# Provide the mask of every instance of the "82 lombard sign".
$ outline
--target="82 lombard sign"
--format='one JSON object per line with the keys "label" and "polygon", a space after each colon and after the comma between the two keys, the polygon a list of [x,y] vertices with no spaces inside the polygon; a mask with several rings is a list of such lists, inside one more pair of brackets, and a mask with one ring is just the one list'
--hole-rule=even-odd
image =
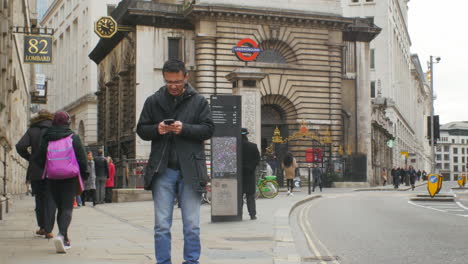
{"label": "82 lombard sign", "polygon": [[45,64],[48,63],[52,63],[52,36],[46,36],[26,35],[24,41],[24,63],[41,63]]}

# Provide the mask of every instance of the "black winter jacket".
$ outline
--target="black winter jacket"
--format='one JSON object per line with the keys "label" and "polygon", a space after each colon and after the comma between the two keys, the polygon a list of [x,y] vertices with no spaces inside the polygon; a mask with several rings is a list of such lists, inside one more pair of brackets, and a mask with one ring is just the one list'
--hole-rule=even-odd
{"label": "black winter jacket", "polygon": [[[144,140],[151,141],[151,151],[148,164],[145,170],[144,181],[144,188],[151,191],[153,178],[163,174],[167,167],[170,151],[175,150],[179,163],[182,176],[185,184],[192,185],[194,189],[201,192],[206,182],[207,174],[205,153],[204,152],[204,141],[212,137],[214,130],[214,126],[211,115],[211,111],[208,103],[204,96],[198,94],[192,86],[188,84],[185,88],[186,89],[179,103],[174,107],[175,102],[170,100],[165,86],[161,87],[156,93],[147,98],[143,107],[137,126],[137,134]],[[179,135],[159,134],[158,127],[159,123],[165,119],[171,118],[182,122],[182,130]],[[172,143],[168,141],[172,135],[173,138]]]}
{"label": "black winter jacket", "polygon": [[260,160],[260,156],[257,145],[243,138],[242,143],[242,179],[243,193],[251,194],[255,193],[256,189],[256,183],[255,170]]}
{"label": "black winter jacket", "polygon": [[96,179],[97,178],[109,178],[109,173],[108,164],[106,158],[102,156],[98,156],[94,158]]}
{"label": "black winter jacket", "polygon": [[[38,116],[31,119],[30,127],[16,145],[16,149],[19,155],[25,159],[29,161],[28,170],[27,169],[26,180],[29,181],[34,181],[41,180],[42,178],[43,169],[38,166],[35,161],[39,148],[41,138],[45,133],[48,128],[52,126],[53,114],[43,114]],[[29,147],[31,147],[30,152],[28,150]]]}
{"label": "black winter jacket", "polygon": [[47,158],[47,150],[49,141],[54,141],[68,136],[71,134],[73,134],[72,138],[75,155],[80,169],[80,173],[83,180],[85,180],[88,178],[87,167],[87,157],[86,153],[79,136],[75,134],[68,126],[51,126],[46,132],[41,141],[37,157],[37,162],[39,167],[43,170],[45,166]]}

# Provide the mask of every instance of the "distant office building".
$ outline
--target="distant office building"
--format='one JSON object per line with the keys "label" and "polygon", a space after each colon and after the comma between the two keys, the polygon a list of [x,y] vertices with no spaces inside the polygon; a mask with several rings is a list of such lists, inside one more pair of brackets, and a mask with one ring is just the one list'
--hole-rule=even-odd
{"label": "distant office building", "polygon": [[440,139],[437,143],[436,150],[436,169],[444,176],[444,180],[456,180],[459,175],[463,174],[467,175],[468,151],[468,121],[464,121],[460,122],[451,122],[441,126],[440,129]]}

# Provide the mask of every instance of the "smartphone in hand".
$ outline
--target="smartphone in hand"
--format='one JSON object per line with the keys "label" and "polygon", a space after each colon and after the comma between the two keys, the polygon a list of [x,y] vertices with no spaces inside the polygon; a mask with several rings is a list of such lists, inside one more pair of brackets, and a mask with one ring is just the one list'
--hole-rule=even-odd
{"label": "smartphone in hand", "polygon": [[173,119],[166,119],[162,121],[165,123],[163,124],[167,125],[171,125],[176,121]]}

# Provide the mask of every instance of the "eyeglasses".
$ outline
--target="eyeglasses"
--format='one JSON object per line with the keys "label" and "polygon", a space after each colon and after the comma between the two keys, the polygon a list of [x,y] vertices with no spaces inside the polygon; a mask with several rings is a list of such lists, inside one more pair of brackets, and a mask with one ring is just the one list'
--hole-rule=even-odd
{"label": "eyeglasses", "polygon": [[169,81],[165,80],[165,83],[168,85],[180,85],[184,84],[185,80],[183,80]]}

